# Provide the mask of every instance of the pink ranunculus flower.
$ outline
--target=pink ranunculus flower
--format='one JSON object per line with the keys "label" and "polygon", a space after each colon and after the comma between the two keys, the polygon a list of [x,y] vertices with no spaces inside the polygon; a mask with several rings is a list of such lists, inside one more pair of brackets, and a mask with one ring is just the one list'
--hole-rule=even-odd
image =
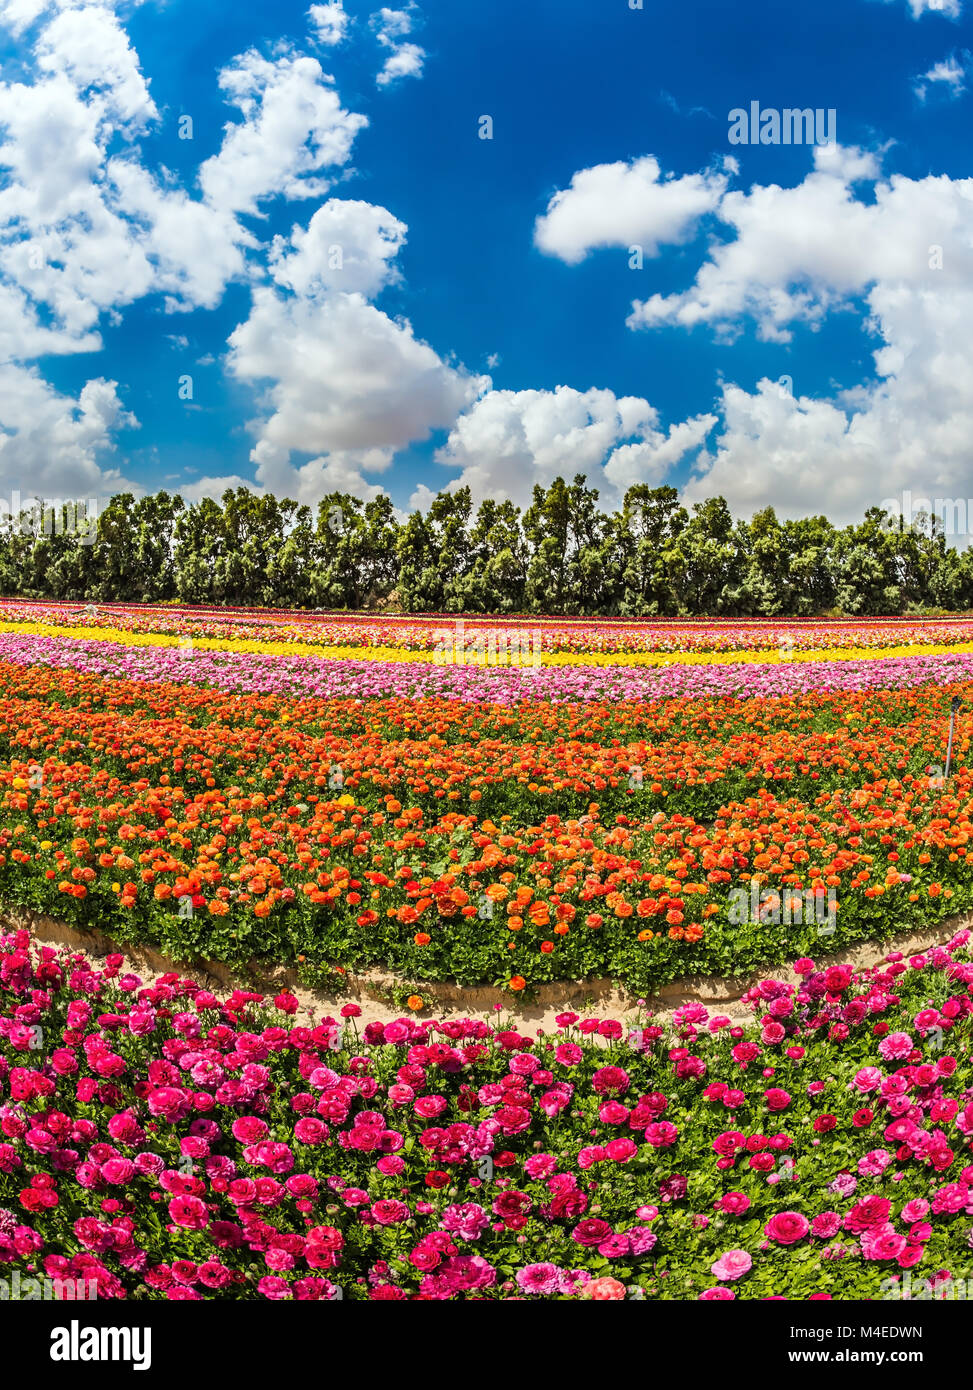
{"label": "pink ranunculus flower", "polygon": [[807,1235],[810,1228],[807,1220],[802,1214],[791,1211],[784,1211],[773,1216],[764,1226],[764,1234],[770,1240],[782,1245],[791,1245],[802,1239]]}
{"label": "pink ranunculus flower", "polygon": [[518,1271],[515,1276],[518,1286],[526,1293],[542,1295],[548,1295],[559,1291],[560,1271],[556,1265],[545,1262],[529,1265]]}
{"label": "pink ranunculus flower", "polygon": [[626,1295],[625,1286],[618,1280],[609,1276],[605,1276],[591,1280],[584,1287],[584,1296],[597,1301],[614,1301],[623,1300]]}
{"label": "pink ranunculus flower", "polygon": [[905,1059],[913,1051],[914,1043],[910,1035],[903,1032],[892,1032],[880,1040],[878,1051],[885,1061]]}
{"label": "pink ranunculus flower", "polygon": [[831,1211],[827,1211],[814,1216],[811,1222],[811,1231],[816,1238],[829,1239],[836,1234],[840,1227],[841,1219],[838,1213]]}
{"label": "pink ranunculus flower", "polygon": [[853,1079],[853,1083],[858,1090],[866,1093],[878,1089],[882,1080],[882,1074],[879,1068],[871,1066],[859,1069]]}
{"label": "pink ranunculus flower", "polygon": [[737,1280],[749,1272],[753,1264],[752,1256],[746,1251],[741,1249],[733,1249],[725,1252],[712,1264],[711,1271],[716,1278],[722,1280]]}

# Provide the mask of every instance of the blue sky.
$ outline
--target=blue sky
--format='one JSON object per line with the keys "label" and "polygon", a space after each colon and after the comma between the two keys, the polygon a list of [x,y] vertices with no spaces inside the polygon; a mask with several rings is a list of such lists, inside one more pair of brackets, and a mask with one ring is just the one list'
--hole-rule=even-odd
{"label": "blue sky", "polygon": [[[973,386],[963,379],[973,331],[973,190],[969,152],[971,27],[960,0],[846,0],[812,6],[687,2],[633,11],[626,0],[492,0],[491,5],[232,5],[222,0],[117,5],[5,0],[0,132],[0,306],[9,328],[0,341],[0,490],[101,496],[125,486],[215,495],[239,480],[312,502],[335,486],[368,496],[385,489],[403,511],[453,481],[524,503],[534,482],[583,470],[611,504],[635,481],[678,485],[689,502],[720,491],[740,515],[771,503],[787,516],[824,510],[840,521],[899,494],[972,496]],[[728,112],[757,100],[762,108],[834,108],[838,149],[728,143]],[[478,138],[481,116],[493,118],[493,139]],[[643,246],[642,268],[630,268],[630,246]]]}

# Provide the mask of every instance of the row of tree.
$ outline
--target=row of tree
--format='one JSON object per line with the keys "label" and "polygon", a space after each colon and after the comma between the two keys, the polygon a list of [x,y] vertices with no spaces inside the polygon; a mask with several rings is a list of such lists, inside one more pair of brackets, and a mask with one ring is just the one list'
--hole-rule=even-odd
{"label": "row of tree", "polygon": [[439,493],[428,508],[400,522],[387,495],[367,502],[334,492],[312,509],[241,487],[191,505],[165,491],[149,496],[116,495],[98,517],[96,538],[51,512],[0,520],[0,593],[7,597],[340,609],[399,608],[404,611],[663,616],[808,616],[835,612],[870,615],[973,609],[973,549],[956,550],[932,520],[906,527],[880,509],[870,509],[861,523],[836,529],[823,515],[781,522],[771,507],[736,523],[721,496],[684,509],[673,487],[632,486],[618,511],[599,510],[597,493],[582,475],[535,488],[528,508],[488,499],[474,509],[469,488]]}

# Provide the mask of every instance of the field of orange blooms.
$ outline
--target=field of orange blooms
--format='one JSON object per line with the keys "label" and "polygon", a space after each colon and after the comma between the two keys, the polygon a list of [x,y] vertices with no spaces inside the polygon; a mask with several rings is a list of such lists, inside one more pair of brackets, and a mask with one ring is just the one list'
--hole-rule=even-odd
{"label": "field of orange blooms", "polygon": [[468,620],[47,606],[0,604],[0,898],[107,932],[118,942],[147,942],[175,959],[295,961],[309,984],[376,963],[391,967],[404,981],[446,979],[526,990],[542,981],[611,975],[641,994],[687,973],[721,973],[905,931],[973,907],[965,861],[971,833],[970,711],[960,707],[948,781],[945,768],[951,698],[966,698],[973,679],[973,623],[965,621],[774,624],[532,623],[531,657],[503,659],[505,641],[475,642],[489,625]]}

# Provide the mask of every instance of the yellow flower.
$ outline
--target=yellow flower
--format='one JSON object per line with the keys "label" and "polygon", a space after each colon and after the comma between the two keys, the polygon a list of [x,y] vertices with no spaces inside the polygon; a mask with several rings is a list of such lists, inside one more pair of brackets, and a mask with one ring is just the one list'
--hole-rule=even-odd
{"label": "yellow flower", "polygon": [[[973,642],[961,642],[950,645],[907,643],[892,646],[799,648],[785,652],[768,648],[686,652],[674,650],[627,652],[584,651],[578,652],[542,650],[539,660],[542,666],[605,667],[619,666],[649,668],[670,665],[705,665],[771,664],[855,660],[876,660],[910,656],[973,653]],[[442,657],[435,649],[408,646],[332,644],[295,640],[286,641],[193,637],[194,651],[217,651],[267,655],[308,656],[336,660],[365,660],[381,662],[435,663]],[[56,639],[79,638],[132,647],[141,646],[177,647],[182,639],[172,633],[149,633],[111,627],[74,626],[40,622],[0,621],[0,633],[25,633]],[[523,657],[515,657],[509,664],[522,664]],[[480,664],[471,661],[469,652],[465,664]],[[739,640],[746,641],[746,635],[741,632]]]}

